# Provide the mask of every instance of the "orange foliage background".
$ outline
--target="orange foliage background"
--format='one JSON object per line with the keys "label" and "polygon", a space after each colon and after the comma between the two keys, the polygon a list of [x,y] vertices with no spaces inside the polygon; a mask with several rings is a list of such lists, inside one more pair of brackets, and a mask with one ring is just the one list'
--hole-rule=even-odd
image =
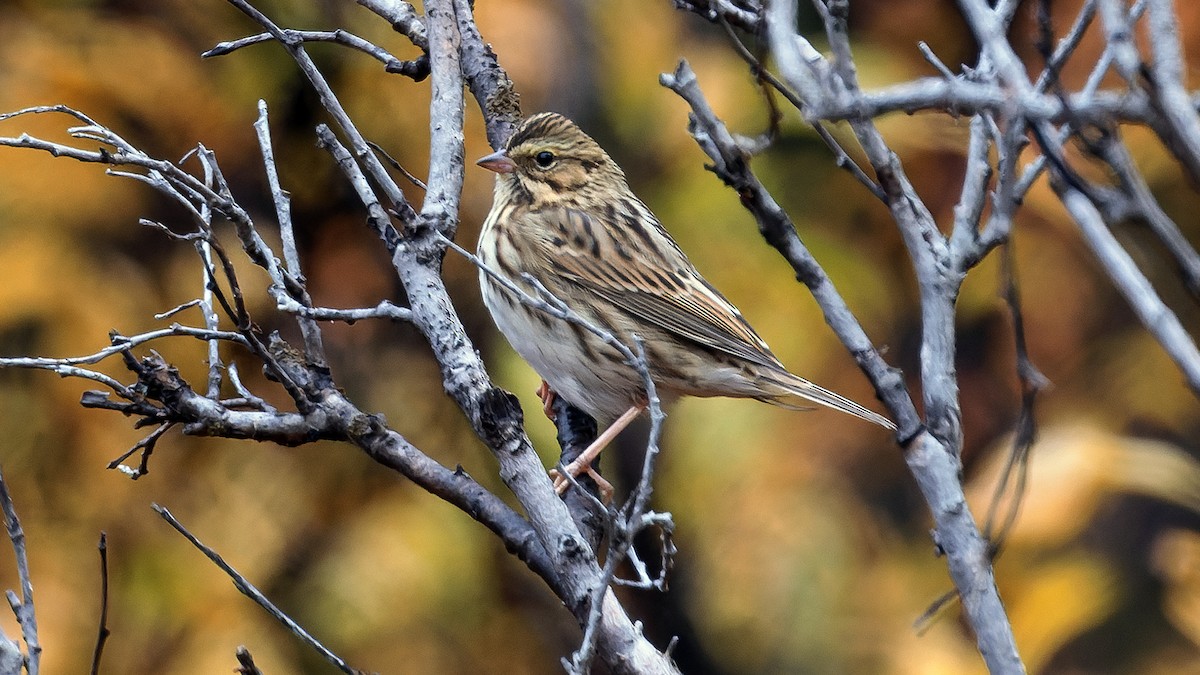
{"label": "orange foliage background", "polygon": [[[103,466],[143,436],[126,418],[77,405],[88,383],[10,369],[0,372],[0,459],[28,535],[46,673],[86,672],[95,640],[99,605],[97,534],[108,531],[112,589],[104,673],[229,673],[236,645],[246,644],[266,673],[328,672],[328,667],[268,618],[148,508],[161,503],[324,642],[359,668],[387,673],[555,673],[580,636],[553,596],[482,527],[346,446],[322,443],[294,449],[168,434],[137,483]],[[976,673],[983,667],[954,611],[918,637],[911,623],[950,583],[928,537],[929,518],[894,443],[880,431],[827,411],[800,414],[742,401],[692,400],[670,409],[653,507],[674,513],[680,550],[669,594],[627,593],[628,603],[660,645],[679,634],[678,658],[686,673]],[[1117,294],[1044,184],[1037,185],[1019,216],[1015,241],[1032,357],[1054,385],[1042,395],[1029,498],[996,573],[1031,673],[1200,673],[1199,407],[1178,373]],[[347,307],[404,299],[381,248],[363,224],[363,213],[311,134],[324,115],[283,51],[270,43],[204,62],[200,51],[255,30],[236,10],[217,0],[0,1],[0,111],[56,102],[77,107],[157,157],[178,159],[199,141],[214,150],[237,195],[272,242],[277,237],[252,128],[257,98],[268,101],[284,185],[291,191],[311,292],[321,305]],[[760,95],[717,29],[662,2],[480,2],[477,20],[532,112],[552,108],[572,115],[606,146],[704,274],[736,302],[792,370],[863,402],[872,392],[785,263],[763,243],[750,216],[703,166],[705,158],[686,132],[686,106],[656,81],[687,56],[717,111],[736,131],[758,133],[766,118]],[[202,275],[194,251],[136,223],[140,216],[187,228],[186,215],[137,182],[105,176],[100,167],[0,148],[0,355],[70,356],[98,350],[113,327],[126,335],[163,326],[152,316],[198,296]],[[890,362],[904,369],[917,396],[919,323],[910,265],[886,210],[831,161],[829,153],[792,112],[779,142],[753,163]],[[364,409],[379,411],[419,448],[504,494],[493,462],[442,390],[436,367],[418,335],[408,326],[369,322],[326,328],[334,377]],[[977,517],[983,514],[1018,408],[1012,334],[994,255],[971,274],[959,302],[965,473]],[[972,43],[949,2],[853,2],[852,31],[862,84],[870,88],[934,73],[914,46],[922,38],[950,65],[971,61]],[[334,45],[310,48],[363,131],[419,176],[427,162],[428,84],[386,75],[376,61]],[[967,121],[925,113],[879,121],[939,223],[949,223],[961,179]],[[445,274],[470,333],[499,382],[522,397],[531,436],[549,464],[556,456],[553,427],[536,412],[535,377],[498,336],[480,305],[473,268],[451,255]],[[320,29],[345,26],[407,59],[416,52],[379,20],[350,2],[259,2],[283,26]],[[1152,137],[1129,128],[1130,147],[1166,209],[1198,244],[1197,195]],[[1196,335],[1198,314],[1148,234],[1131,225],[1118,233]],[[491,200],[491,175],[469,166],[459,240],[470,248]],[[243,264],[241,276],[260,326],[296,335],[263,294],[264,274]],[[203,377],[204,345],[181,338],[158,347],[195,382]],[[62,139],[69,120],[39,116],[0,123],[0,136],[34,133]],[[641,462],[635,433],[605,458],[618,483]],[[487,152],[477,109],[468,107],[468,157]],[[1013,33],[1034,64],[1032,9],[1024,9]],[[1064,77],[1081,82],[1100,47],[1090,39]],[[1200,9],[1181,2],[1185,45],[1200,36]],[[283,400],[247,362],[241,371],[257,394]],[[12,559],[0,545],[0,584],[17,587]],[[1060,28],[1074,18],[1073,2],[1056,2]],[[12,637],[20,633],[10,616],[0,626]],[[116,362],[105,371],[129,381]]]}

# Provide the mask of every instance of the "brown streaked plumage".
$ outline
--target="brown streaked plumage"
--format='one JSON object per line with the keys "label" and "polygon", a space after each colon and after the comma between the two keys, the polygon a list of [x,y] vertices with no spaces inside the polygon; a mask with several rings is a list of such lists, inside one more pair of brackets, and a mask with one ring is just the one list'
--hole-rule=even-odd
{"label": "brown streaked plumage", "polygon": [[[588,321],[631,346],[634,333],[643,340],[650,371],[661,396],[723,396],[756,399],[791,408],[813,401],[892,429],[894,425],[879,414],[788,372],[737,309],[701,276],[655,216],[632,192],[621,169],[593,139],[564,116],[543,112],[522,122],[504,149],[479,160],[480,165],[497,172],[494,203],[481,232],[477,254],[485,265],[535,296],[534,289],[521,278],[526,273]],[[480,273],[484,301],[502,333],[557,394],[605,424],[616,421],[588,457],[568,468],[577,476],[611,437],[646,407],[640,376],[610,347],[588,331],[527,306],[488,275]]]}

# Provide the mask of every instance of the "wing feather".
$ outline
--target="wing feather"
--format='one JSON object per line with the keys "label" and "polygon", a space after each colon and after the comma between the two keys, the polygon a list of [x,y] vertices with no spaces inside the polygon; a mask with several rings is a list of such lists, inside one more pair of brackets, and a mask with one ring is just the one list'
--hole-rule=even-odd
{"label": "wing feather", "polygon": [[619,228],[605,225],[597,217],[577,210],[562,208],[544,209],[527,214],[529,231],[545,233],[539,248],[545,256],[544,264],[564,279],[592,292],[638,320],[705,347],[769,368],[783,370],[782,366],[763,341],[728,300],[702,278],[674,241],[643,206],[637,218],[641,230],[625,233],[626,225],[635,219],[626,218]]}

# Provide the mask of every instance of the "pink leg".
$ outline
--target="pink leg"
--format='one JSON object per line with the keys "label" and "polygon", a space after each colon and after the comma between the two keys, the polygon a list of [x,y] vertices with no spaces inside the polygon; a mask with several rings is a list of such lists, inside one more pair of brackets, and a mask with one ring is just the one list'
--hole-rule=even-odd
{"label": "pink leg", "polygon": [[[588,473],[597,483],[606,503],[612,495],[612,485],[602,478],[591,469],[591,464],[607,445],[637,417],[646,409],[646,403],[640,403],[630,408],[606,429],[573,461],[564,467],[565,473],[577,477],[584,473]],[[551,470],[551,474],[554,479],[554,485],[558,494],[563,494],[570,485],[568,479],[557,470]]]}

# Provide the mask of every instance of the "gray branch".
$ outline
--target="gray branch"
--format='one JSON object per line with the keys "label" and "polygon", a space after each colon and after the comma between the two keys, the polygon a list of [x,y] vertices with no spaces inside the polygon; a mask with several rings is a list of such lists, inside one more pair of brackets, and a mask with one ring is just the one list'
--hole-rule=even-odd
{"label": "gray branch", "polygon": [[[3,514],[7,533],[14,551],[21,592],[19,596],[11,590],[6,591],[6,596],[19,625],[26,648],[23,664],[18,663],[17,669],[3,671],[18,673],[22,664],[30,675],[37,675],[40,670],[40,658],[42,649],[38,635],[38,629],[33,595],[32,578],[29,567],[25,534],[16,512],[14,503],[2,476],[0,476],[0,510]],[[11,651],[16,645],[6,636],[0,634],[0,663],[11,664],[16,661]]]}
{"label": "gray branch", "polygon": [[[675,5],[713,21],[765,38],[776,72],[755,72],[779,91],[819,133],[828,121],[847,121],[875,174],[878,186],[908,249],[921,295],[922,318],[921,377],[926,418],[919,419],[904,387],[886,379],[892,376],[799,238],[792,223],[749,169],[749,155],[711,112],[686,64],[662,80],[693,108],[689,130],[713,161],[713,171],[735,190],[758,221],[765,238],[793,265],[824,311],[827,321],[856,359],[898,421],[908,463],[934,515],[938,548],[944,553],[983,657],[992,672],[1023,672],[990,567],[993,547],[981,537],[962,496],[957,456],[962,444],[955,369],[954,301],[968,272],[1012,235],[1023,196],[1048,167],[1054,189],[1106,272],[1197,393],[1200,358],[1195,342],[1112,232],[1126,220],[1141,220],[1161,240],[1191,291],[1197,294],[1200,257],[1157,202],[1121,140],[1119,124],[1138,124],[1152,128],[1194,181],[1200,174],[1200,123],[1195,92],[1188,92],[1177,19],[1169,0],[1087,0],[1062,38],[1054,40],[1048,16],[1038,15],[1038,43],[1044,58],[1044,70],[1034,79],[1009,42],[1009,28],[1019,4],[1016,0],[960,0],[959,7],[981,50],[977,64],[957,75],[923,44],[919,48],[940,76],[892,84],[866,93],[859,88],[848,32],[847,0],[813,0],[823,22],[831,56],[825,57],[796,28],[796,0],[769,0],[765,3],[679,2]],[[951,228],[939,228],[871,120],[901,110],[972,116],[965,173]],[[1058,76],[1099,14],[1106,43],[1082,88],[1070,92]],[[1112,168],[1114,185],[1085,180],[1070,165],[1060,147],[1072,139]],[[1132,37],[1145,10],[1150,59],[1143,59]],[[1043,152],[1023,167],[1018,162],[1031,131]],[[1124,88],[1100,90],[1110,67],[1124,78]],[[1040,382],[1033,367],[1024,359],[1022,382]]]}

